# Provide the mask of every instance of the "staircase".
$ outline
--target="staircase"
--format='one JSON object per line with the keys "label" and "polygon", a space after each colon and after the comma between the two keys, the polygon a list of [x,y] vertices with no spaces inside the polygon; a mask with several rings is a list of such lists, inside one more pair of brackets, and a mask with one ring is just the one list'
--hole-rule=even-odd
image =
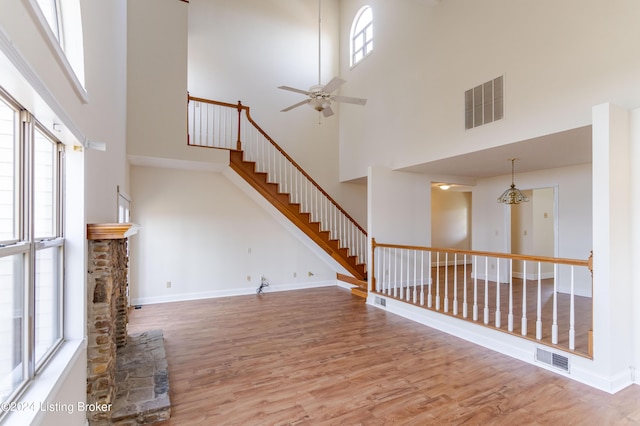
{"label": "staircase", "polygon": [[353,276],[338,275],[354,281],[342,280],[360,286],[353,289],[352,294],[366,297],[367,259],[367,233],[332,198],[251,119],[248,108],[240,103],[236,105],[198,98],[189,97],[189,145],[230,150],[230,167],[276,208]]}

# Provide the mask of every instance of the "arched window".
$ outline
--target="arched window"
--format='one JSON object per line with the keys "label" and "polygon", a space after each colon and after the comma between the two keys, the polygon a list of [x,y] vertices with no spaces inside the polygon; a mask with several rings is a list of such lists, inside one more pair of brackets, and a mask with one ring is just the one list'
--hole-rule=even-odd
{"label": "arched window", "polygon": [[373,16],[371,7],[367,5],[361,8],[356,15],[353,21],[351,31],[351,46],[350,65],[353,67],[373,51]]}

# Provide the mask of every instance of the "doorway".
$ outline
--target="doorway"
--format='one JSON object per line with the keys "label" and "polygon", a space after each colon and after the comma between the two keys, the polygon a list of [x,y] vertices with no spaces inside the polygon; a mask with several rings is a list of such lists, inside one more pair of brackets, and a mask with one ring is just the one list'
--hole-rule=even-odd
{"label": "doorway", "polygon": [[[510,244],[509,251],[513,254],[536,256],[557,257],[557,190],[553,187],[544,188],[521,191],[529,198],[529,202],[513,205],[508,209],[510,218],[508,230],[510,236],[508,240]],[[514,275],[522,272],[522,262],[514,262]]]}

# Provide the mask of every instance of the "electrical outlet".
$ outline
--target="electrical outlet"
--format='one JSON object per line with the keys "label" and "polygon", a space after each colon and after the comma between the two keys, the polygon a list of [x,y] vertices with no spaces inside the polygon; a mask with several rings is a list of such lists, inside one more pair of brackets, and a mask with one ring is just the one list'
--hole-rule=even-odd
{"label": "electrical outlet", "polygon": [[293,276],[294,278],[297,277],[297,273],[295,272],[293,272]]}
{"label": "electrical outlet", "polygon": [[247,275],[247,281],[251,282],[249,281],[251,281],[251,276],[249,275]]}
{"label": "electrical outlet", "polygon": [[172,284],[171,281],[167,281],[166,284],[166,288],[171,288]]}

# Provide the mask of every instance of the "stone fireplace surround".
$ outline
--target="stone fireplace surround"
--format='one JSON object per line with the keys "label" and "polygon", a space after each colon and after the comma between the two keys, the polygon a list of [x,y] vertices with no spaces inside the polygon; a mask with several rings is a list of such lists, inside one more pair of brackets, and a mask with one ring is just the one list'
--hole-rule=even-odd
{"label": "stone fireplace surround", "polygon": [[170,405],[167,366],[162,331],[156,330],[131,336],[127,335],[128,311],[128,238],[139,230],[139,225],[123,224],[87,224],[88,254],[87,302],[87,403],[110,407],[108,410],[86,412],[89,425],[127,425],[146,424],[168,419],[170,415]]}

